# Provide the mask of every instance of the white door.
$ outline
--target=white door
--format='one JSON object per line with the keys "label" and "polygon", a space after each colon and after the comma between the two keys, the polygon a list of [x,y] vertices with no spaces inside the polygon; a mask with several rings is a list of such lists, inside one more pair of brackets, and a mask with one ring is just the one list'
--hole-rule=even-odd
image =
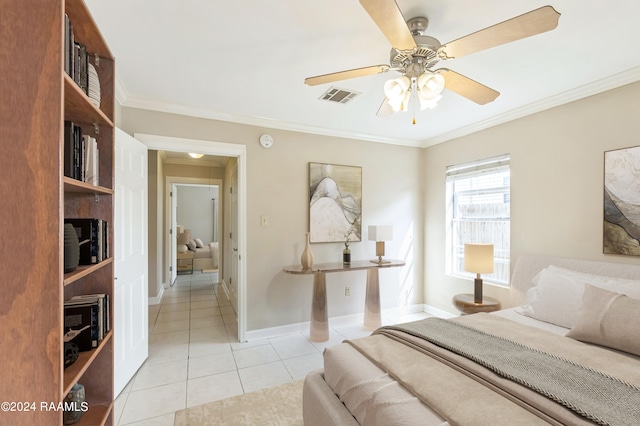
{"label": "white door", "polygon": [[230,301],[237,315],[238,313],[238,304],[239,290],[238,286],[239,280],[239,262],[238,237],[238,182],[237,167],[234,167],[231,172],[230,181],[230,211],[231,227],[230,232],[231,264],[229,273],[230,289],[232,296]]}
{"label": "white door", "polygon": [[116,128],[115,147],[115,206],[114,221],[115,245],[115,259],[114,332],[114,395],[119,394],[148,356],[148,248],[147,161],[147,147],[121,130]]}
{"label": "white door", "polygon": [[172,286],[177,277],[177,208],[177,185],[173,184],[172,183],[170,195],[171,209],[171,229],[169,234],[171,238],[171,260],[170,262],[171,278],[170,282]]}

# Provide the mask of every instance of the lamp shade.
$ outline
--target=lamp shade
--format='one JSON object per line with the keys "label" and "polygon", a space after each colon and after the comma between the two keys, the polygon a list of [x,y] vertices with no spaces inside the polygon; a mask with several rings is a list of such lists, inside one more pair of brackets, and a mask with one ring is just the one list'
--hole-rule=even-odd
{"label": "lamp shade", "polygon": [[177,239],[177,244],[184,244],[184,245],[188,244],[190,239],[191,239],[191,230],[187,229],[185,229],[183,233],[178,234]]}
{"label": "lamp shade", "polygon": [[410,87],[411,81],[407,76],[400,76],[400,77],[386,81],[384,87],[384,92],[388,99],[393,100],[391,101],[404,99],[406,93]]}
{"label": "lamp shade", "polygon": [[425,72],[418,77],[417,85],[420,99],[426,101],[430,100],[434,100],[441,93],[444,88],[445,84],[445,79],[441,74],[435,73],[429,73]]}
{"label": "lamp shade", "polygon": [[464,271],[480,274],[484,274],[493,273],[494,265],[494,249],[493,244],[471,243],[465,243],[464,248]]}
{"label": "lamp shade", "polygon": [[393,238],[393,227],[389,225],[370,225],[368,228],[368,239],[371,241],[391,241]]}

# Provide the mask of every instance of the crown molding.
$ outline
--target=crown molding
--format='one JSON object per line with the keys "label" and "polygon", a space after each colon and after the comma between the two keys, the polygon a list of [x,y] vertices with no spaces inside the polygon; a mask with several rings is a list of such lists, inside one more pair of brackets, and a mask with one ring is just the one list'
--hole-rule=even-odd
{"label": "crown molding", "polygon": [[626,85],[636,82],[640,80],[640,67],[636,67],[597,81],[580,86],[576,88],[548,98],[511,110],[499,115],[455,130],[451,132],[445,133],[422,141],[422,147],[427,147],[465,136],[492,127],[514,120],[575,101]]}
{"label": "crown molding", "polygon": [[201,108],[196,108],[183,105],[175,104],[133,96],[128,96],[125,101],[121,102],[122,106],[195,117],[235,123],[265,128],[283,130],[327,136],[351,139],[364,140],[381,143],[397,145],[417,147],[421,147],[421,141],[416,139],[405,139],[393,138],[361,133],[305,125],[277,120],[261,117],[239,115],[213,111]]}
{"label": "crown molding", "polygon": [[129,95],[122,81],[116,75],[116,98],[121,106],[216,120],[265,128],[275,129],[349,139],[354,139],[387,144],[424,148],[449,141],[458,138],[520,118],[620,87],[640,80],[640,66],[628,70],[600,80],[586,84],[562,93],[506,112],[494,117],[471,124],[455,130],[422,140],[392,138],[368,134],[311,126],[271,119],[263,117],[245,116],[168,103]]}

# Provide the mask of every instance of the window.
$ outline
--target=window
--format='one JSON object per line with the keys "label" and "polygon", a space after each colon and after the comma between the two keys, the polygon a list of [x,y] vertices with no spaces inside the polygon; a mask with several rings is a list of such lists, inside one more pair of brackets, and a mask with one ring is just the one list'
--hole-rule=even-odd
{"label": "window", "polygon": [[494,273],[481,275],[485,281],[507,286],[509,285],[510,266],[510,155],[500,156],[463,164],[450,166],[446,169],[447,221],[447,272],[452,275],[475,278],[474,274],[464,271],[464,243],[492,243],[494,247]]}

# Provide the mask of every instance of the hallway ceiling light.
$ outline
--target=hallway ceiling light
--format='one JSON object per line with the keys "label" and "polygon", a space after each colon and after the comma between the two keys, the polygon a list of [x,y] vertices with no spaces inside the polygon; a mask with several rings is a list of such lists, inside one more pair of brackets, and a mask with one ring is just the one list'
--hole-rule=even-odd
{"label": "hallway ceiling light", "polygon": [[189,153],[189,157],[190,156],[195,159],[203,158],[204,154],[193,153]]}

